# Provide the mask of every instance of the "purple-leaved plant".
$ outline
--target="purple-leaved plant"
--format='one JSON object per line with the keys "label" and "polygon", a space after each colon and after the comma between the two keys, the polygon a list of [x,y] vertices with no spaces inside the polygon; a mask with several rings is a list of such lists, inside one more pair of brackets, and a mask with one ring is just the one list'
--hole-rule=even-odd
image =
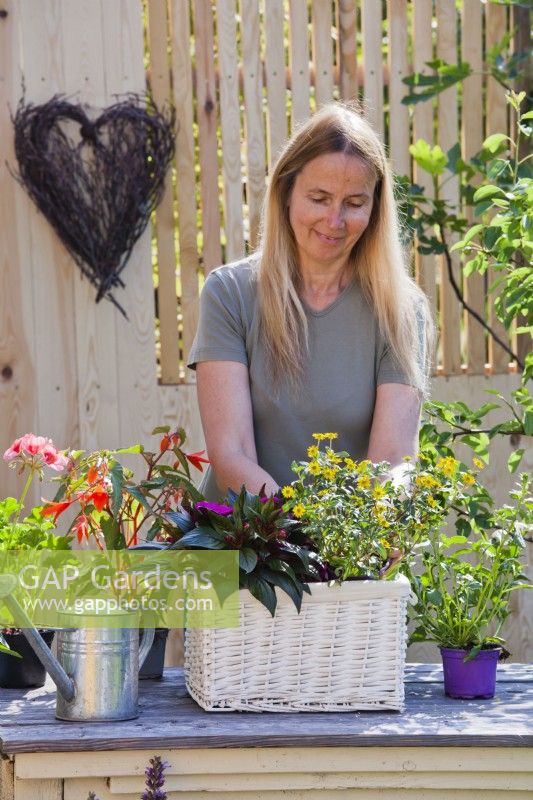
{"label": "purple-leaved plant", "polygon": [[[150,759],[149,765],[145,771],[146,780],[145,783],[146,787],[139,800],[167,800],[167,794],[163,789],[165,781],[165,770],[169,767],[168,763],[162,760],[160,756],[155,756]],[[88,796],[87,800],[99,800],[94,792],[90,792]]]}

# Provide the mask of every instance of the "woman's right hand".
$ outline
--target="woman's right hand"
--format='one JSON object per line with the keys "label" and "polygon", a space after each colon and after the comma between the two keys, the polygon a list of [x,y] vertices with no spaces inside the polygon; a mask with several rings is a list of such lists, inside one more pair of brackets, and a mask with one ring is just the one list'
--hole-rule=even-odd
{"label": "woman's right hand", "polygon": [[208,454],[219,489],[226,494],[228,487],[238,492],[243,484],[251,493],[258,493],[264,484],[267,495],[276,492],[279,487],[273,478],[258,465],[253,426],[252,406],[250,393],[248,369],[243,363],[231,361],[206,361],[197,363],[197,390],[200,413]]}

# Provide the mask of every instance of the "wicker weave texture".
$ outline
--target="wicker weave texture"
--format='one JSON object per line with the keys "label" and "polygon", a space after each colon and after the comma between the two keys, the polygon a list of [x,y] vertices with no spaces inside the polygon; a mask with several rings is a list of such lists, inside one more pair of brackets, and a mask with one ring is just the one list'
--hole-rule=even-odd
{"label": "wicker weave texture", "polygon": [[392,581],[354,581],[335,586],[311,584],[312,596],[305,595],[300,615],[286,595],[278,590],[278,607],[274,618],[246,591],[240,591],[240,627],[233,629],[187,629],[185,640],[185,674],[187,689],[196,702],[206,710],[230,711],[235,710],[284,712],[309,711],[402,710],[404,698],[403,678],[407,640],[406,617],[409,583],[401,575]]}

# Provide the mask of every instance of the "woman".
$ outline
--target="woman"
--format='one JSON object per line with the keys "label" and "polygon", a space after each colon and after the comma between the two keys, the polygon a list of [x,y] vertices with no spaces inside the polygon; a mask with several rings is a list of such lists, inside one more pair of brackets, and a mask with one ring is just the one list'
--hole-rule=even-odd
{"label": "woman", "polygon": [[426,390],[431,337],[430,317],[424,295],[408,275],[401,244],[391,176],[382,144],[368,123],[353,109],[340,103],[326,106],[298,129],[281,153],[266,192],[260,250],[252,257],[211,271],[201,295],[199,327],[189,358],[189,367],[196,368],[200,414],[212,468],[202,489],[210,501],[244,485],[254,493],[264,485],[268,494],[292,480],[291,461],[304,459],[314,431],[336,431],[339,435],[336,445],[356,458],[389,461],[393,467],[401,464],[403,457],[416,455],[421,401]]}

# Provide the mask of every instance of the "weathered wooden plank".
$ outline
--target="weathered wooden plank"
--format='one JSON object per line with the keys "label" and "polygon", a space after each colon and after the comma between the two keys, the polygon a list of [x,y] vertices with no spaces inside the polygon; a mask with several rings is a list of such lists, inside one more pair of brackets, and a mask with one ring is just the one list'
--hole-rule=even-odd
{"label": "weathered wooden plank", "polygon": [[338,9],[338,21],[340,84],[340,98],[347,100],[357,99],[358,91],[356,38],[356,9],[355,0],[339,0]]}
{"label": "weathered wooden plank", "polygon": [[201,162],[200,178],[202,205],[202,224],[203,240],[202,257],[204,270],[206,274],[214,267],[220,265],[222,260],[220,241],[220,219],[218,177],[217,105],[216,96],[214,54],[213,12],[210,0],[199,0],[194,5],[194,33],[195,39],[197,116],[199,132],[199,155]]}
{"label": "weathered wooden plank", "polygon": [[[118,314],[116,319],[117,339],[117,360],[120,442],[140,442],[146,446],[150,445],[151,432],[161,419],[158,401],[154,326],[155,312],[151,257],[151,226],[150,223],[134,248],[123,274],[126,286],[120,293],[128,313],[129,322]],[[102,6],[105,15],[103,22],[106,92],[109,103],[117,95],[133,92],[142,94],[145,90],[144,51],[142,21],[137,0],[122,0]]]}
{"label": "weathered wooden plank", "polygon": [[[488,136],[494,133],[508,133],[508,108],[505,98],[505,90],[493,77],[488,76],[486,80],[486,135]],[[500,41],[507,28],[507,7],[491,3],[486,6],[486,49],[488,50]],[[508,372],[509,356],[490,336],[488,341],[489,357],[489,362],[494,373],[503,373]],[[506,342],[510,339],[504,327],[494,312],[494,301],[498,295],[498,291],[490,293],[489,306],[489,323],[497,335]],[[489,283],[494,282],[500,275],[489,269],[488,274]]]}
{"label": "weathered wooden plank", "polygon": [[408,55],[408,7],[407,0],[388,0],[389,67],[389,83],[388,87],[389,107],[389,148],[393,169],[397,175],[410,175],[409,137],[409,119],[407,106],[400,102],[405,92],[405,86],[401,80],[409,74]]}
{"label": "weathered wooden plank", "polygon": [[[37,407],[36,425],[39,432],[53,437],[60,447],[75,446],[79,440],[76,376],[76,342],[73,315],[64,311],[72,308],[74,301],[74,280],[79,281],[79,274],[63,244],[43,215],[39,213],[33,203],[29,203],[27,213],[19,221],[19,231],[24,227],[29,246],[28,260],[21,270],[29,269],[31,273],[30,284],[23,285],[22,292],[33,294],[31,306],[35,334],[33,343],[34,379],[37,389],[35,396]],[[20,7],[20,38],[27,98],[35,103],[43,102],[65,89],[61,41],[61,5],[47,0],[41,3],[29,2]]]}
{"label": "weathered wooden plank", "polygon": [[14,761],[10,757],[2,756],[0,760],[0,800],[13,800],[14,792]]}
{"label": "weathered wooden plank", "polygon": [[[0,21],[0,153],[0,416],[2,423],[0,434],[0,451],[4,452],[14,439],[31,430],[37,430],[37,402],[33,356],[34,344],[34,326],[30,240],[27,222],[36,212],[26,194],[9,173],[7,165],[16,168],[11,121],[6,109],[15,109],[21,93],[22,66],[17,44],[20,34],[20,5],[13,0],[9,0],[2,5],[8,15]],[[1,470],[0,496],[19,495],[23,485],[23,479],[17,478],[15,470]],[[29,500],[38,500],[35,494]]]}
{"label": "weathered wooden plank", "polygon": [[261,208],[265,187],[266,167],[264,125],[262,102],[262,70],[260,58],[259,21],[259,9],[256,0],[240,0],[242,52],[243,65],[246,132],[247,169],[246,196],[248,209],[249,245],[253,250],[258,242]]}
{"label": "weathered wooden plank", "polygon": [[[181,287],[181,303],[184,358],[186,358],[192,344],[197,325],[199,288],[198,283],[199,260],[197,246],[196,191],[193,122],[193,102],[192,69],[190,51],[190,17],[188,0],[171,0],[170,12],[172,55],[173,96],[175,108],[179,109],[176,145],[176,187],[179,241],[179,275]],[[191,374],[185,377],[192,382],[193,376]]]}
{"label": "weathered wooden plank", "polygon": [[[441,330],[444,374],[460,374],[462,365],[461,350],[461,329],[462,309],[454,293],[449,277],[446,259],[441,256]],[[456,40],[456,13],[455,0],[437,0],[436,7],[437,23],[437,57],[451,64],[457,63]],[[457,97],[457,91],[454,86],[439,95],[438,102],[438,117],[439,143],[445,153],[459,141]],[[459,185],[457,177],[445,172],[447,182],[442,186],[441,196],[456,208],[459,204]],[[460,286],[461,274],[459,259],[456,254],[451,254],[452,272]],[[448,234],[448,245],[452,246],[458,237]]]}
{"label": "weathered wooden plank", "polygon": [[384,132],[383,103],[383,83],[382,42],[382,32],[381,28],[382,18],[381,4],[370,0],[362,0],[363,61],[364,67],[364,104],[367,117],[378,134],[383,138]]}
{"label": "weathered wooden plank", "polygon": [[[277,747],[301,747],[304,741],[307,746],[336,747],[356,746],[361,747],[533,747],[533,679],[526,683],[498,682],[495,702],[473,701],[461,704],[444,697],[441,684],[432,682],[406,684],[406,713],[375,712],[368,714],[323,713],[306,715],[304,733],[301,714],[215,714],[202,711],[186,694],[181,670],[169,670],[162,681],[141,683],[140,719],[110,725],[94,723],[65,725],[54,721],[50,706],[42,702],[30,712],[31,701],[22,699],[22,692],[4,690],[13,700],[0,703],[0,711],[8,713],[10,719],[0,730],[4,752],[11,753],[98,750],[116,750],[172,748]],[[40,690],[39,697],[46,698],[46,690]]]}
{"label": "weathered wooden plank", "polygon": [[[174,226],[173,190],[170,174],[167,174],[164,194],[156,212],[157,270],[157,290],[159,325],[161,380],[166,383],[177,383],[179,379],[179,338],[177,314],[178,310],[176,279],[176,260]],[[148,0],[148,28],[150,48],[150,87],[156,104],[161,107],[168,103],[171,95],[169,66],[166,46],[168,33],[167,22],[167,8],[165,0]]]}
{"label": "weathered wooden plank", "polygon": [[325,3],[320,0],[313,0],[312,7],[312,49],[315,79],[315,98],[316,108],[333,100],[333,45],[331,33],[332,24],[331,11],[331,4]]}
{"label": "weathered wooden plank", "polygon": [[[531,774],[531,750],[525,749],[493,748],[489,750],[479,747],[460,749],[437,747],[428,749],[419,747],[369,748],[336,747],[332,748],[305,747],[285,748],[253,748],[245,747],[223,751],[192,748],[186,751],[163,748],[157,752],[170,764],[167,774],[180,776],[197,775],[251,774],[262,775],[274,772],[285,774],[318,771],[325,774],[339,772],[353,772],[363,776],[378,772],[386,777],[406,769],[415,775],[431,772],[436,777],[454,771],[461,773],[469,772],[492,773],[497,780],[500,773]],[[38,772],[45,778],[88,776],[96,779],[100,776],[142,776],[147,762],[154,751],[138,750],[101,752],[97,757],[88,752],[82,752],[69,761],[61,753],[21,753],[16,756],[17,778],[30,778]]]}
{"label": "weathered wooden plank", "polygon": [[[482,94],[482,4],[466,2],[462,8],[462,30],[468,34],[462,36],[462,59],[470,64],[474,72],[463,83],[462,112],[462,157],[467,162],[480,150],[483,139],[483,120],[479,105]],[[465,320],[466,342],[466,361],[469,374],[484,374],[486,358],[485,335],[483,328],[468,312]],[[485,313],[485,297],[483,276],[476,272],[464,280],[464,288],[465,298],[470,306],[484,319]],[[471,225],[474,221],[472,210],[467,208],[466,212]]]}
{"label": "weathered wooden plank", "polygon": [[[106,299],[95,305],[95,290],[86,280],[82,280],[76,267],[73,313],[75,323],[76,359],[78,395],[78,410],[80,429],[80,444],[84,449],[113,448],[120,445],[120,433],[118,395],[116,308]],[[101,0],[81,0],[76,4],[61,0],[62,45],[65,92],[97,109],[105,107],[108,101],[105,82],[105,67],[102,22],[106,15]],[[117,299],[120,303],[120,289],[116,289]]]}
{"label": "weathered wooden plank", "polygon": [[264,18],[265,38],[265,66],[268,113],[267,119],[268,167],[272,167],[287,137],[286,83],[285,68],[284,25],[284,7],[283,0],[269,0]]}
{"label": "weathered wooden plank", "polygon": [[[413,68],[415,72],[428,72],[429,68],[425,64],[432,59],[432,3],[413,3]],[[433,255],[423,255],[416,252],[415,257],[415,266],[417,281],[428,297],[434,318],[437,318],[436,261]],[[413,138],[415,142],[421,139],[433,144],[433,108],[431,102],[417,104],[414,109],[413,116]],[[413,175],[415,182],[423,188],[425,194],[429,197],[433,197],[433,185],[431,176],[413,163]],[[402,97],[407,93],[407,88],[403,88]]]}
{"label": "weathered wooden plank", "polygon": [[242,207],[243,203],[241,161],[241,140],[238,71],[236,11],[236,0],[217,0],[217,24],[220,72],[220,108],[222,139],[222,152],[224,183],[224,225],[226,241],[226,262],[237,260],[244,255],[244,239]]}
{"label": "weathered wooden plank", "polygon": [[63,800],[63,781],[58,779],[44,779],[35,777],[35,779],[21,781],[15,778],[14,787],[14,800]]}
{"label": "weathered wooden plank", "polygon": [[292,127],[309,118],[310,108],[309,46],[308,23],[308,9],[307,0],[290,0],[290,55],[292,118]]}
{"label": "weathered wooden plank", "polygon": [[[99,800],[110,800],[111,796],[107,778],[83,777],[85,778],[68,778],[64,780],[63,793],[63,800],[87,800],[89,791],[93,791]],[[139,794],[138,792],[135,800],[138,800]],[[123,795],[122,800],[126,800]]]}

